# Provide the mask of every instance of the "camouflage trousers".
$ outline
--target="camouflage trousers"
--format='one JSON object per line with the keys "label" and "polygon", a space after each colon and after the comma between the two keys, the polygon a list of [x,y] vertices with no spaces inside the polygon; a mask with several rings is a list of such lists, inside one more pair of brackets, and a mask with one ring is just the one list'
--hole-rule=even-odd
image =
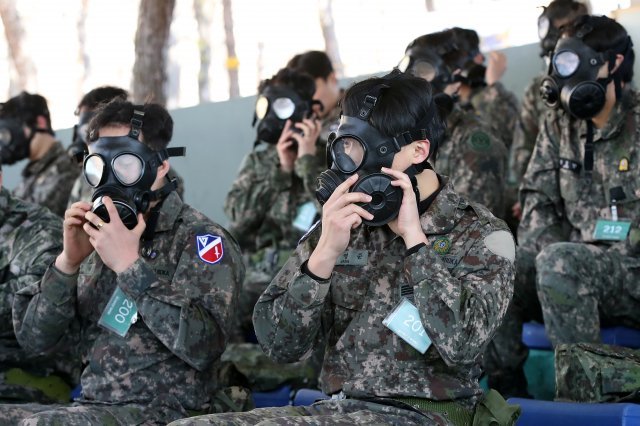
{"label": "camouflage trousers", "polygon": [[433,413],[425,414],[406,408],[353,399],[320,401],[310,406],[291,406],[256,409],[246,413],[229,413],[201,416],[175,421],[169,426],[235,425],[240,426],[251,425],[338,425],[357,424],[386,425],[437,425],[442,426],[452,424],[441,414]]}
{"label": "camouflage trousers", "polygon": [[542,313],[536,290],[535,253],[518,246],[516,254],[516,273],[514,285],[514,294],[502,324],[489,344],[484,356],[484,368],[487,375],[490,387],[495,389],[507,398],[514,396],[527,396],[526,384],[523,367],[528,355],[528,349],[522,342],[522,328],[524,323],[534,320],[542,323]]}
{"label": "camouflage trousers", "polygon": [[538,296],[542,307],[546,331],[554,346],[563,343],[600,343],[600,325],[623,325],[640,329],[640,287],[637,282],[640,277],[640,258],[624,255],[617,251],[604,249],[593,244],[575,243],[556,243],[545,248],[536,258]]}

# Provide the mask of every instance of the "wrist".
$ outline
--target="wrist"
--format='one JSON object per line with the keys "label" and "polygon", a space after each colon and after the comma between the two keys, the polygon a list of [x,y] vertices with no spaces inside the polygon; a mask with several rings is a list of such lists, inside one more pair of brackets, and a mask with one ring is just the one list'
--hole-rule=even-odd
{"label": "wrist", "polygon": [[419,231],[415,231],[407,233],[407,234],[402,236],[405,243],[406,249],[409,249],[416,246],[420,244],[429,244],[425,234],[424,234],[421,229]]}
{"label": "wrist", "polygon": [[65,274],[72,275],[77,273],[80,265],[69,261],[63,250],[63,252],[55,259],[54,265],[57,269]]}
{"label": "wrist", "polygon": [[308,259],[307,266],[308,270],[314,275],[325,279],[329,279],[333,271],[333,269],[340,254],[336,254],[331,250],[325,249],[319,244]]}
{"label": "wrist", "polygon": [[131,255],[124,258],[120,259],[118,263],[114,265],[112,269],[116,274],[120,274],[128,269],[139,259],[139,256],[136,252],[135,256]]}

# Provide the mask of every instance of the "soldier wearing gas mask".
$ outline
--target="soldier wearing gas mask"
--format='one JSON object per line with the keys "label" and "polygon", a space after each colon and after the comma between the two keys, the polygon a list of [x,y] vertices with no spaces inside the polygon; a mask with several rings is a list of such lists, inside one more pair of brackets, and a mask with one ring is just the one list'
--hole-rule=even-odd
{"label": "soldier wearing gas mask", "polygon": [[257,124],[257,140],[253,149],[244,160],[236,178],[225,200],[225,212],[231,221],[230,230],[242,247],[248,269],[239,307],[241,325],[238,329],[238,340],[243,340],[244,336],[252,332],[251,313],[259,296],[295,247],[297,241],[318,218],[318,209],[314,194],[317,177],[325,166],[325,151],[317,146],[321,126],[314,114],[314,109],[318,108],[313,100],[315,85],[312,77],[299,71],[283,68],[271,78],[260,84],[254,119]]}
{"label": "soldier wearing gas mask", "polygon": [[22,172],[23,179],[13,191],[15,196],[29,202],[45,206],[61,217],[64,213],[73,183],[80,172],[75,162],[71,160],[60,142],[55,139],[46,99],[40,95],[24,92],[0,105],[0,161],[7,166],[25,159],[30,160]]}
{"label": "soldier wearing gas mask", "polygon": [[[354,85],[345,92],[340,125],[329,146],[332,165],[321,180],[318,197],[324,201],[321,222],[306,235],[256,304],[253,317],[259,342],[267,355],[280,363],[294,362],[319,349],[326,351],[321,377],[321,389],[333,398],[307,406],[265,408],[243,413],[229,413],[179,421],[173,425],[206,424],[255,424],[272,419],[279,424],[429,424],[472,424],[474,419],[483,424],[474,408],[485,401],[478,383],[477,362],[507,308],[513,287],[515,244],[507,226],[484,207],[457,194],[448,179],[432,169],[428,159],[435,155],[445,131],[445,112],[439,107],[426,80],[396,71],[384,77],[367,79]],[[382,185],[370,192],[374,180]],[[500,424],[511,424],[499,415]]]}
{"label": "soldier wearing gas mask", "polygon": [[[518,187],[525,172],[539,132],[541,120],[544,120],[548,108],[540,96],[540,87],[542,80],[546,77],[546,73],[542,73],[531,81],[525,90],[517,123],[514,130],[512,143],[509,154],[508,187],[509,193],[517,193]],[[540,42],[540,55],[548,66],[551,55],[560,36],[561,28],[569,25],[581,16],[588,14],[588,8],[586,4],[576,0],[554,0],[548,6],[543,8],[543,12],[538,19],[538,34]],[[509,207],[511,216],[519,221],[522,213],[522,208],[520,202],[516,200]]]}
{"label": "soldier wearing gas mask", "polygon": [[484,122],[472,111],[462,108],[458,101],[458,93],[464,77],[460,75],[463,67],[469,58],[469,53],[459,47],[451,29],[440,32],[424,35],[413,41],[407,48],[405,56],[398,66],[400,70],[425,79],[430,82],[434,92],[451,96],[452,101],[451,105],[452,111],[447,120],[447,135],[441,147],[437,165],[439,171],[448,176],[456,190],[471,200],[486,205],[496,216],[501,217],[504,211],[504,193],[507,150],[501,140],[493,135],[488,125]]}
{"label": "soldier wearing gas mask", "polygon": [[634,53],[630,37],[621,25],[607,17],[583,16],[567,29],[552,53],[548,74],[541,87],[543,97],[554,109],[541,124],[541,131],[520,188],[523,208],[523,217],[518,231],[519,247],[517,259],[516,294],[505,322],[492,343],[489,383],[500,386],[510,395],[526,392],[526,384],[521,368],[528,352],[520,342],[523,322],[533,319],[544,322],[549,337],[553,345],[578,342],[595,343],[600,341],[600,324],[625,325],[640,328],[640,310],[637,281],[639,272],[640,236],[640,172],[637,161],[639,151],[637,135],[640,130],[640,98],[630,87],[633,75]]}
{"label": "soldier wearing gas mask", "polygon": [[166,148],[172,136],[173,122],[168,112],[157,104],[134,105],[126,101],[114,100],[100,108],[90,122],[88,133],[92,142],[84,162],[84,176],[94,188],[94,203],[78,202],[65,212],[62,251],[46,271],[43,278],[22,289],[14,299],[13,310],[14,330],[21,346],[36,353],[46,353],[75,326],[80,328],[82,356],[85,367],[82,376],[82,394],[71,407],[30,404],[0,406],[0,418],[16,424],[28,416],[35,423],[75,425],[97,424],[162,424],[187,415],[187,411],[219,410],[214,396],[221,387],[219,358],[231,333],[232,315],[244,274],[244,266],[235,240],[221,227],[183,202],[175,192],[175,181],[167,185],[165,177],[170,166],[167,159],[181,149]]}
{"label": "soldier wearing gas mask", "polygon": [[[88,145],[90,142],[87,133],[88,125],[91,119],[95,114],[95,110],[100,106],[114,99],[127,100],[129,94],[125,90],[117,87],[109,86],[103,86],[92,90],[83,96],[77,107],[75,113],[78,117],[78,124],[74,125],[72,142],[67,149],[68,154],[82,165],[84,158],[88,151]],[[76,180],[71,190],[68,203],[68,207],[78,201],[91,201],[93,190],[92,186],[88,184],[82,173]],[[184,181],[172,168],[167,175],[167,182],[176,179],[177,183],[177,187],[176,191],[183,199],[184,191]]]}

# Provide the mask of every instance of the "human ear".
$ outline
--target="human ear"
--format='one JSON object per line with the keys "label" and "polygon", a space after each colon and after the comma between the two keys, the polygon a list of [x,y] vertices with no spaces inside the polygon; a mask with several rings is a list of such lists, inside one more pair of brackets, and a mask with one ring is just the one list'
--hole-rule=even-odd
{"label": "human ear", "polygon": [[428,158],[430,150],[430,141],[427,139],[424,140],[416,141],[413,154],[413,164],[419,164],[423,162]]}

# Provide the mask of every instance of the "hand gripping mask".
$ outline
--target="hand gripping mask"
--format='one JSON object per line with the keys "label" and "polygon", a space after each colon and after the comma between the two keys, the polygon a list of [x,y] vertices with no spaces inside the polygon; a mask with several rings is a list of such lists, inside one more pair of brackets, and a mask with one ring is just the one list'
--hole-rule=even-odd
{"label": "hand gripping mask", "polygon": [[154,151],[138,140],[141,130],[144,113],[136,110],[131,121],[131,130],[127,136],[111,137],[101,137],[91,145],[92,153],[84,159],[83,172],[86,180],[94,189],[92,197],[93,204],[92,212],[99,216],[104,222],[110,222],[109,214],[103,202],[103,196],[109,196],[112,200],[122,221],[128,229],[132,229],[138,224],[137,215],[148,211],[151,202],[165,198],[170,192],[176,189],[177,183],[175,179],[159,189],[154,191],[151,187],[157,176],[157,169],[167,157],[182,156],[186,153],[184,147],[169,148],[159,151]]}
{"label": "hand gripping mask", "polygon": [[320,101],[307,101],[303,99],[292,89],[288,87],[276,85],[277,86],[268,86],[262,91],[257,100],[253,122],[253,126],[259,121],[257,129],[257,139],[271,144],[276,144],[284,128],[286,120],[290,119],[294,123],[300,122],[311,114],[312,106]]}
{"label": "hand gripping mask", "polygon": [[[541,82],[540,95],[546,105],[552,108],[560,107],[573,116],[579,119],[590,119],[599,113],[605,105],[607,85],[614,79],[616,87],[616,95],[620,97],[620,82],[617,75],[610,73],[614,67],[617,53],[626,54],[631,42],[629,37],[623,42],[627,45],[621,49],[613,49],[603,53],[596,52],[584,43],[581,39],[592,29],[588,26],[584,27],[573,37],[563,38],[558,41],[550,63],[547,77]],[[597,78],[598,71],[608,60],[609,75],[605,78]]]}
{"label": "hand gripping mask", "polygon": [[[426,125],[431,117],[426,117],[414,129],[403,132],[394,137],[385,136],[369,124],[369,118],[384,89],[389,87],[381,83],[367,95],[357,117],[342,116],[337,131],[330,135],[327,147],[327,156],[329,169],[320,174],[316,191],[316,196],[320,204],[324,204],[339,185],[356,172],[359,177],[358,181],[350,188],[350,192],[360,192],[370,195],[373,200],[361,206],[375,217],[371,220],[363,220],[365,224],[372,226],[381,226],[396,218],[400,209],[403,193],[401,189],[390,184],[394,178],[380,171],[382,166],[390,168],[395,154],[400,151],[402,146],[408,145],[414,141],[427,139]],[[414,165],[405,171],[414,183],[414,190],[417,189],[414,176],[422,171],[422,167]]]}

